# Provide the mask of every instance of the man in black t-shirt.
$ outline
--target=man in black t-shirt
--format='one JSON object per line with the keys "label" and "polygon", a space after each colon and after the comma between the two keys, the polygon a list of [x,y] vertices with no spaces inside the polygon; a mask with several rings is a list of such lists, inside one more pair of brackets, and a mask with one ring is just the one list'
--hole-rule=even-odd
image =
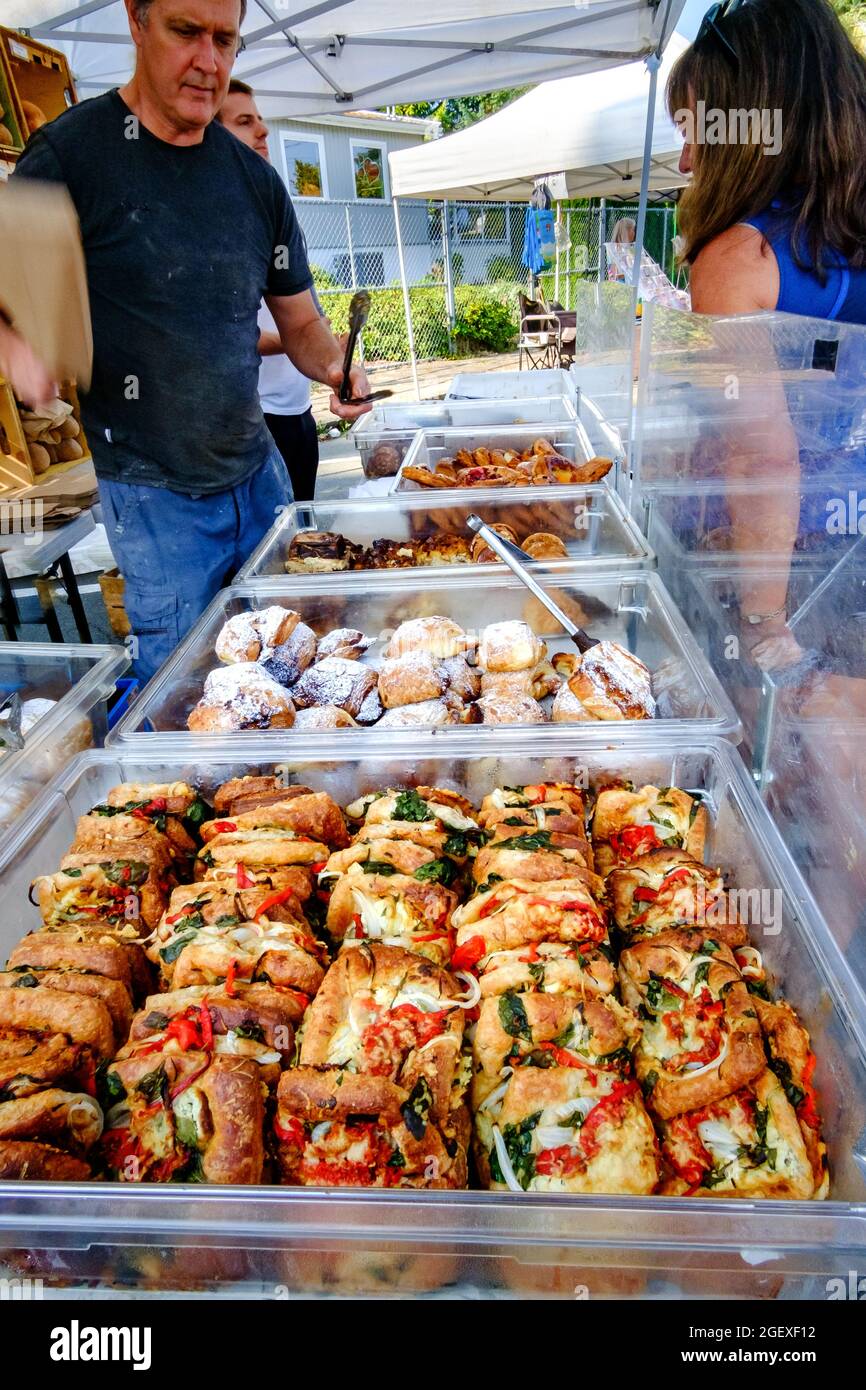
{"label": "man in black t-shirt", "polygon": [[[137,56],[136,72],[127,86],[73,107],[31,137],[14,176],[65,183],[78,211],[85,257],[94,340],[93,379],[81,408],[99,482],[108,539],[126,583],[126,605],[138,643],[136,671],[148,679],[260,540],[290,496],[284,468],[263,419],[258,399],[257,308],[265,297],[287,354],[304,375],[337,388],[342,376],[342,350],[316,309],[301,235],[285,185],[269,165],[213,120],[227,89],[245,7],[242,0],[125,0]],[[0,367],[21,398],[35,405],[53,392],[46,373],[20,338],[0,323]],[[333,413],[352,420],[369,407],[343,405],[332,395]],[[370,390],[361,368],[351,378],[354,397]]]}

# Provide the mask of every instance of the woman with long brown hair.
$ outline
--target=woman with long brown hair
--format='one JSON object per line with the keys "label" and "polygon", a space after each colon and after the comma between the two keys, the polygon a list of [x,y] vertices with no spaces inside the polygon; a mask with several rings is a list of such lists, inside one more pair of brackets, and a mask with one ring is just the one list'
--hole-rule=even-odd
{"label": "woman with long brown hair", "polygon": [[687,136],[680,168],[693,176],[680,201],[680,230],[690,274],[693,309],[701,313],[722,314],[777,310],[866,324],[866,59],[856,50],[828,0],[725,0],[709,9],[694,44],[677,60],[669,79],[667,97],[671,115]]}

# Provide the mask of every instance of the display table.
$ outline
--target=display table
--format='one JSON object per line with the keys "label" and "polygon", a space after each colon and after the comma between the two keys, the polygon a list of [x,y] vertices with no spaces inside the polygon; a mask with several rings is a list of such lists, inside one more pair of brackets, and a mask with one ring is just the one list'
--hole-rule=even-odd
{"label": "display table", "polygon": [[21,626],[22,620],[6,567],[6,560],[12,554],[25,562],[35,577],[35,584],[43,614],[43,619],[52,642],[63,642],[64,638],[54,605],[50,582],[39,582],[59,578],[64,587],[81,642],[90,643],[92,638],[74,570],[68,552],[95,529],[95,521],[91,510],[86,510],[66,524],[45,533],[37,544],[27,544],[23,535],[0,536],[0,617],[7,639],[17,640],[17,628]]}

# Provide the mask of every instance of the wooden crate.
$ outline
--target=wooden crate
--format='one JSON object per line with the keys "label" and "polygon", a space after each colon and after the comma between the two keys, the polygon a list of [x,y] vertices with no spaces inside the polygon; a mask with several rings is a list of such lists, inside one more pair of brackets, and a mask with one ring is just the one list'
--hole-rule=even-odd
{"label": "wooden crate", "polygon": [[81,422],[78,396],[74,383],[68,382],[61,385],[60,396],[73,406],[73,415],[80,427],[78,439],[83,451],[82,458],[50,465],[45,471],[38,473],[34,467],[30,455],[27,437],[23,429],[17,403],[8,383],[0,376],[0,424],[3,428],[3,434],[0,438],[0,497],[19,492],[23,489],[40,484],[90,461],[90,452]]}
{"label": "wooden crate", "polygon": [[0,153],[7,158],[16,159],[26,142],[26,133],[21,123],[13,84],[6,60],[5,53],[0,47]]}
{"label": "wooden crate", "polygon": [[[31,132],[27,117],[27,102],[40,109],[47,122],[53,120],[78,100],[65,55],[36,40],[11,29],[0,27],[0,89],[4,82],[9,89],[8,95],[14,119],[14,128],[3,118],[13,135],[13,147],[20,150],[26,142]],[[6,104],[0,95],[0,104]]]}

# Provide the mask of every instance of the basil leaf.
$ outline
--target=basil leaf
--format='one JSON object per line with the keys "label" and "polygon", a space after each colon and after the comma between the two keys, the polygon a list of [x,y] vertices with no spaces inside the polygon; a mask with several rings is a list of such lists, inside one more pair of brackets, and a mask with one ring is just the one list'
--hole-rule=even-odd
{"label": "basil leaf", "polygon": [[450,859],[441,858],[429,862],[421,866],[414,871],[414,877],[418,880],[438,883],[448,887],[453,881],[457,874],[456,867]]}
{"label": "basil leaf", "polygon": [[164,1064],[160,1064],[154,1071],[148,1074],[139,1081],[135,1089],[152,1103],[158,1099],[162,1099],[165,1088],[167,1084],[167,1079]]}
{"label": "basil leaf", "polygon": [[368,860],[360,866],[365,874],[379,874],[385,876],[391,876],[399,872],[394,865],[382,861]]}
{"label": "basil leaf", "polygon": [[426,1131],[427,1119],[433,1098],[429,1083],[425,1077],[421,1077],[414,1087],[408,1099],[401,1107],[401,1114],[406,1127],[413,1138],[419,1141],[423,1138]]}
{"label": "basil leaf", "polygon": [[523,1002],[514,992],[508,991],[500,997],[498,1008],[499,1019],[504,1031],[513,1038],[522,1037],[529,1041],[533,1038]]}
{"label": "basil leaf", "polygon": [[433,820],[434,816],[427,803],[415,790],[402,791],[397,797],[393,814],[393,819],[414,822],[423,822]]}

